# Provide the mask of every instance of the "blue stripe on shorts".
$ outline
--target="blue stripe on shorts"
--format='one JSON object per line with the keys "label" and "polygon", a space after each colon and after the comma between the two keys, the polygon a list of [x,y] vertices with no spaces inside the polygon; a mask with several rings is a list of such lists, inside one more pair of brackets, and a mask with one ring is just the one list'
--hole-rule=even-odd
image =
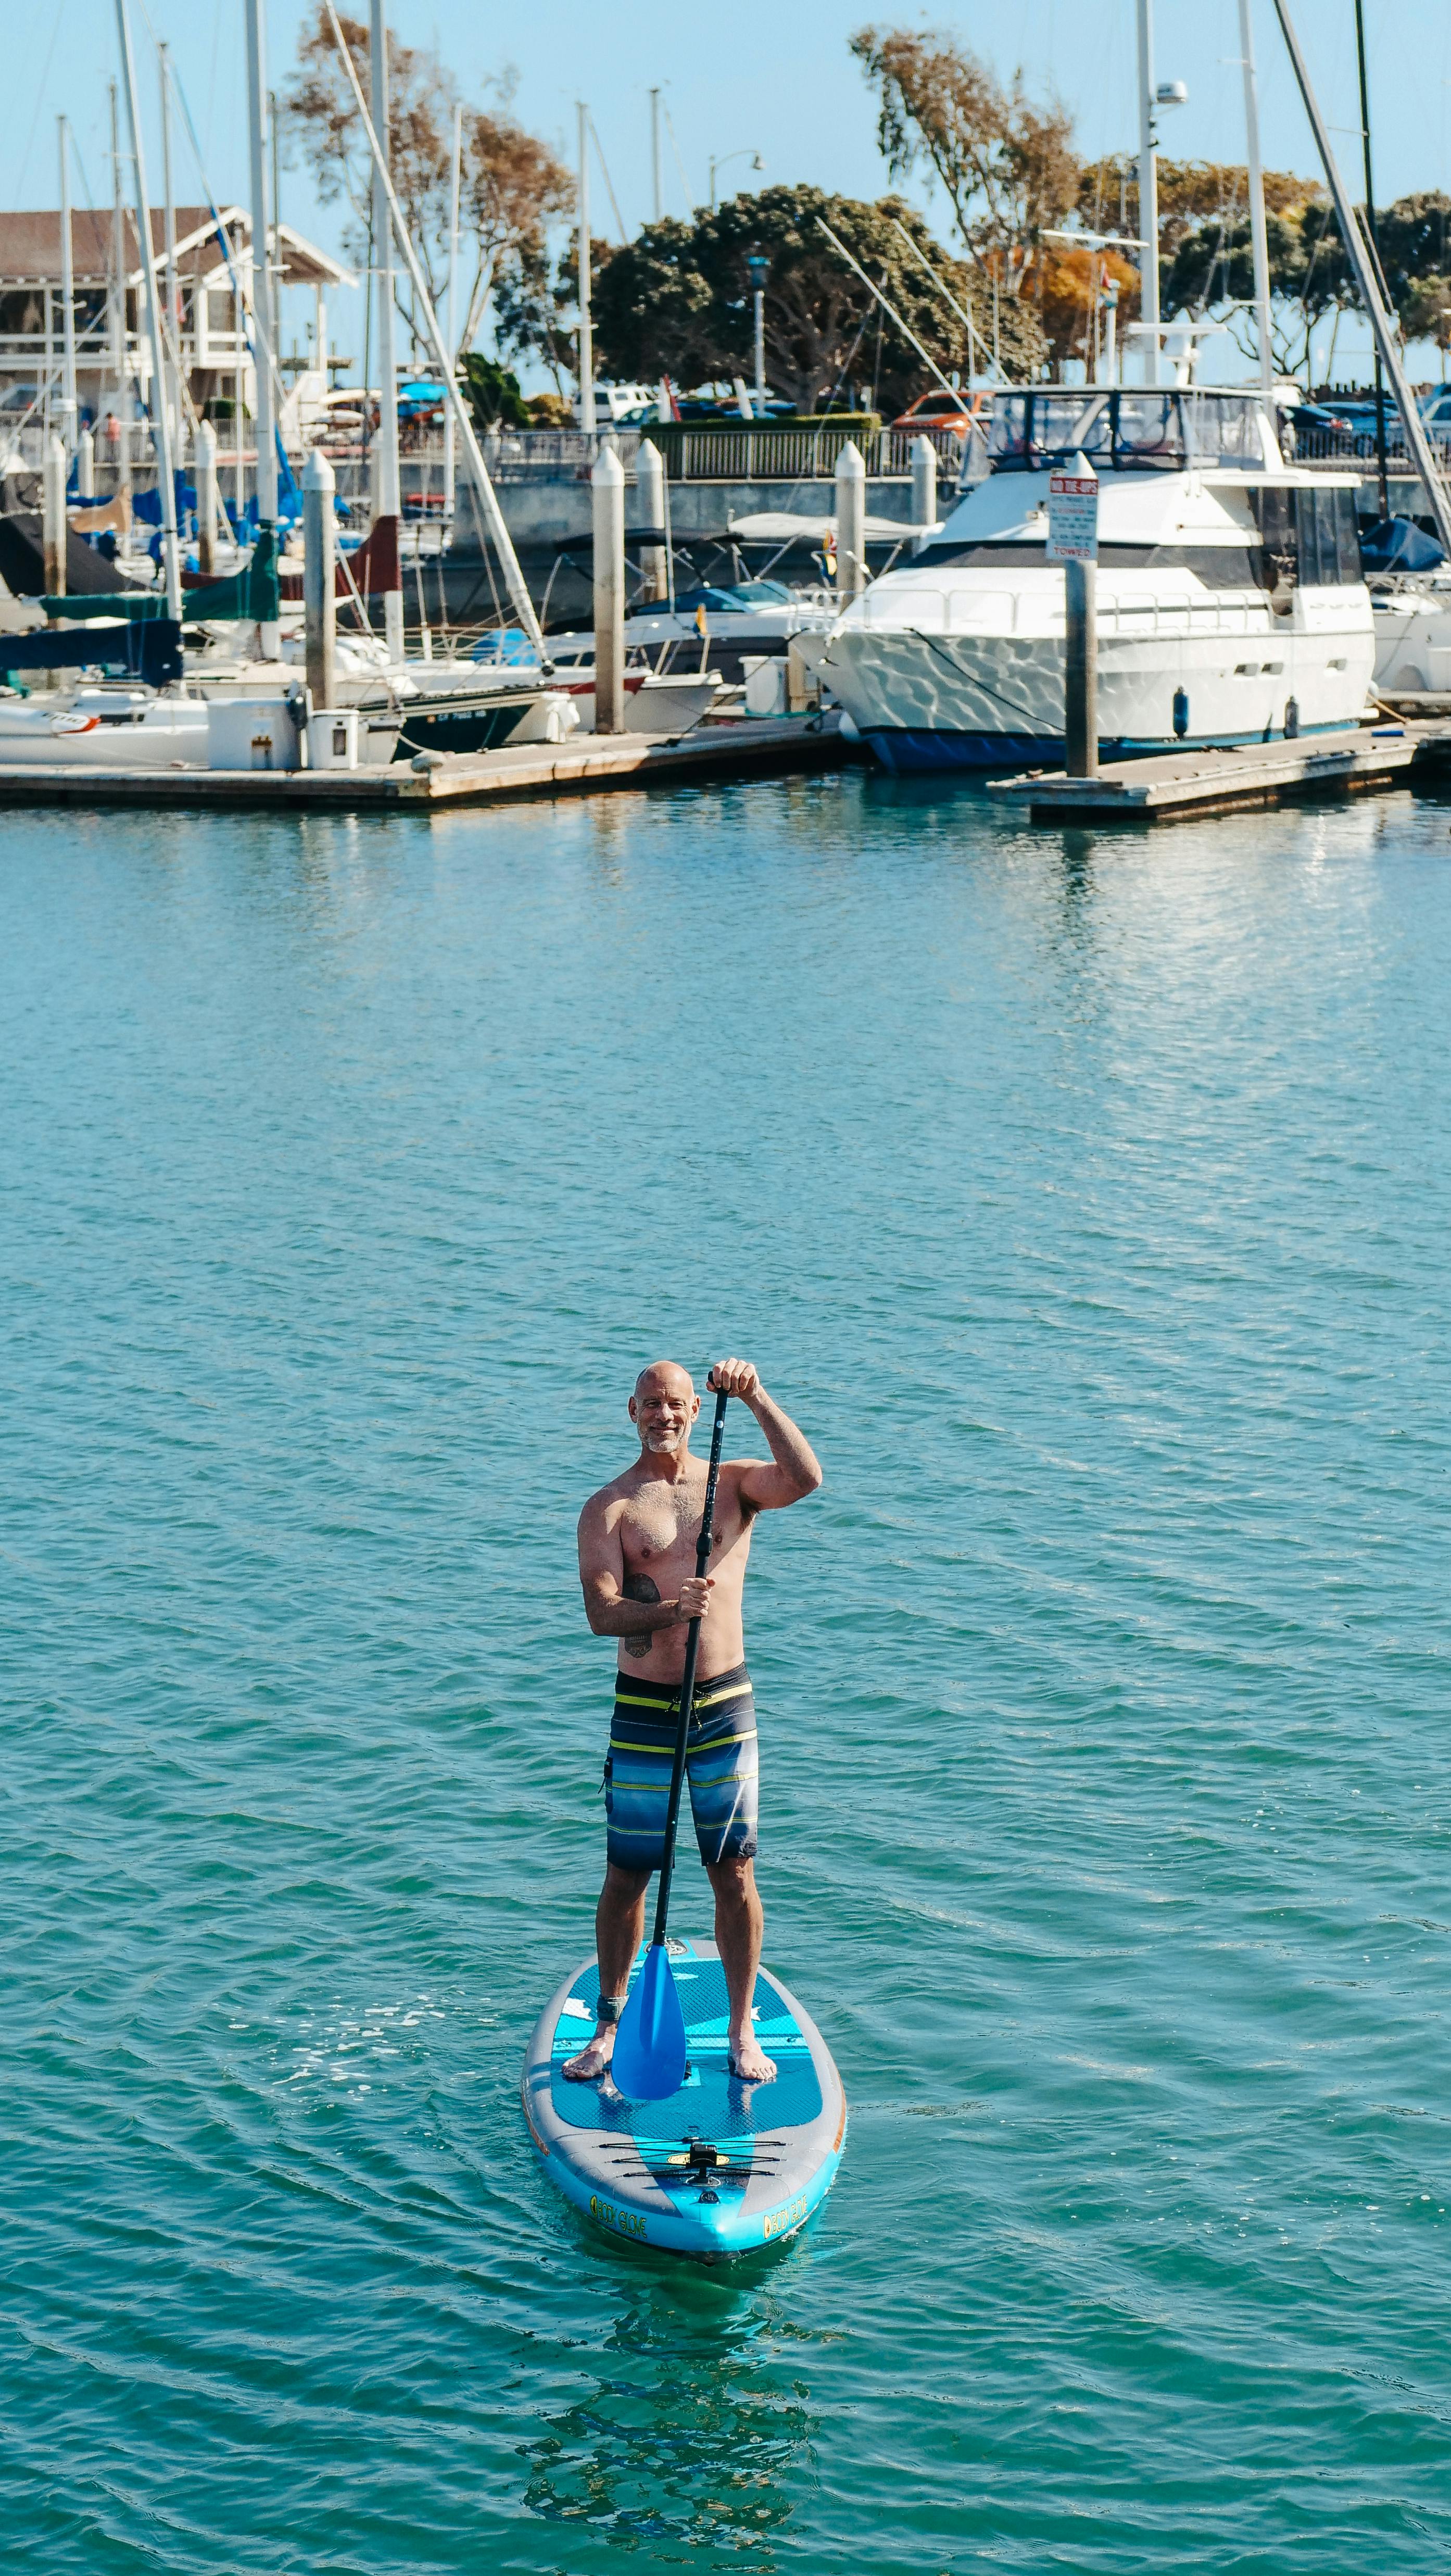
{"label": "blue stripe on shorts", "polygon": [[[758,1848],[757,1733],[751,1682],[745,1664],[698,1684],[685,1765],[700,1859],[708,1863],[754,1856]],[[679,1711],[679,1689],[619,1673],[605,1776],[609,1860],[620,1867],[650,1871],[660,1866]]]}

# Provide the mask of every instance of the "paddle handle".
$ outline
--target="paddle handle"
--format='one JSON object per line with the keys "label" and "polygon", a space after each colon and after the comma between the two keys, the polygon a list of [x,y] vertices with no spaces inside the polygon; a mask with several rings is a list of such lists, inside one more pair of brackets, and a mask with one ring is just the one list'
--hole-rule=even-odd
{"label": "paddle handle", "polygon": [[[689,1622],[679,1708],[679,1716],[659,1877],[653,1944],[661,1945],[665,1942],[670,1888],[695,1688],[701,1620],[694,1619]],[[696,1577],[703,1578],[708,1570],[712,1539],[712,1526],[728,1396],[724,1390],[717,1390],[702,1523],[696,1550]]]}

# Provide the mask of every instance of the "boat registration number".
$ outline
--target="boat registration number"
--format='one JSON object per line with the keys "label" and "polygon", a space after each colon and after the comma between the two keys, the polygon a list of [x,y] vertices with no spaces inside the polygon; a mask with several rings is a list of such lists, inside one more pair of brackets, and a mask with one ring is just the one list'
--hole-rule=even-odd
{"label": "boat registration number", "polygon": [[624,2211],[592,2194],[589,2203],[590,2215],[600,2223],[628,2235],[640,2238],[647,2237],[645,2214]]}

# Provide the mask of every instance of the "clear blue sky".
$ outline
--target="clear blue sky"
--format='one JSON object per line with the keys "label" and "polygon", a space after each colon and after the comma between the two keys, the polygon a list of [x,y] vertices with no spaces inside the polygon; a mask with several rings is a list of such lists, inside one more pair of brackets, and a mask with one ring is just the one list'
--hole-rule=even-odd
{"label": "clear blue sky", "polygon": [[[437,47],[470,94],[510,66],[518,75],[515,111],[572,161],[575,99],[589,100],[627,228],[650,216],[648,88],[662,85],[680,154],[664,146],[665,210],[705,200],[708,156],[759,150],[766,182],[805,181],[870,196],[887,185],[866,90],[845,42],[866,18],[946,27],[1009,75],[1020,62],[1030,88],[1057,88],[1088,151],[1133,148],[1133,0],[1018,0],[1012,9],[829,6],[822,0],[736,0],[722,13],[639,0],[622,9],[546,0],[523,12],[484,0],[391,0],[390,21],[402,41]],[[107,201],[105,81],[116,60],[114,0],[46,0],[46,6],[6,10],[9,108],[4,191],[9,205],[56,203],[55,115],[69,112],[93,195]],[[1451,187],[1451,7],[1446,0],[1367,0],[1378,199],[1419,187]],[[246,198],[242,0],[130,0],[143,91],[154,98],[145,26],[170,41],[218,196]],[[1157,0],[1158,75],[1186,79],[1191,103],[1164,119],[1163,148],[1179,157],[1243,158],[1237,0]],[[1297,0],[1296,19],[1342,159],[1359,168],[1352,0]],[[1272,166],[1314,169],[1313,148],[1268,0],[1255,0],[1265,155]],[[283,215],[324,243],[336,245],[337,214],[319,209],[305,170],[283,173]],[[304,0],[268,0],[269,75],[279,86],[293,63]],[[338,301],[334,346],[362,350],[351,299]],[[1337,374],[1352,365],[1364,335],[1352,324],[1341,329]],[[177,148],[178,197],[199,195],[185,141]],[[613,230],[609,200],[595,171],[593,229]],[[754,181],[743,158],[722,172],[722,193]],[[151,144],[153,193],[159,190],[159,155]],[[996,33],[1009,22],[1011,49]]]}

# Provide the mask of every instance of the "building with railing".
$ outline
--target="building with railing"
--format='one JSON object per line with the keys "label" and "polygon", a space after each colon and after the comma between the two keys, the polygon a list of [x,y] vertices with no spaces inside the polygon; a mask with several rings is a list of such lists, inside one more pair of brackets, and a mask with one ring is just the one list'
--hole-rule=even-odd
{"label": "building with railing", "polygon": [[[160,297],[175,337],[179,367],[196,411],[230,411],[239,399],[246,414],[255,409],[255,378],[245,307],[252,288],[251,222],[244,208],[225,205],[217,215],[204,206],[175,209],[175,272],[167,261],[165,215],[153,207],[150,221]],[[99,419],[108,409],[127,419],[149,406],[152,365],[139,234],[133,213],[123,213],[119,227],[111,211],[73,210],[70,221],[77,400],[82,418]],[[49,421],[59,406],[65,357],[61,218],[58,211],[0,212],[0,420],[9,431]],[[273,233],[273,274],[279,286],[311,288],[315,299],[313,361],[326,390],[327,295],[354,281],[329,255],[283,223]]]}

